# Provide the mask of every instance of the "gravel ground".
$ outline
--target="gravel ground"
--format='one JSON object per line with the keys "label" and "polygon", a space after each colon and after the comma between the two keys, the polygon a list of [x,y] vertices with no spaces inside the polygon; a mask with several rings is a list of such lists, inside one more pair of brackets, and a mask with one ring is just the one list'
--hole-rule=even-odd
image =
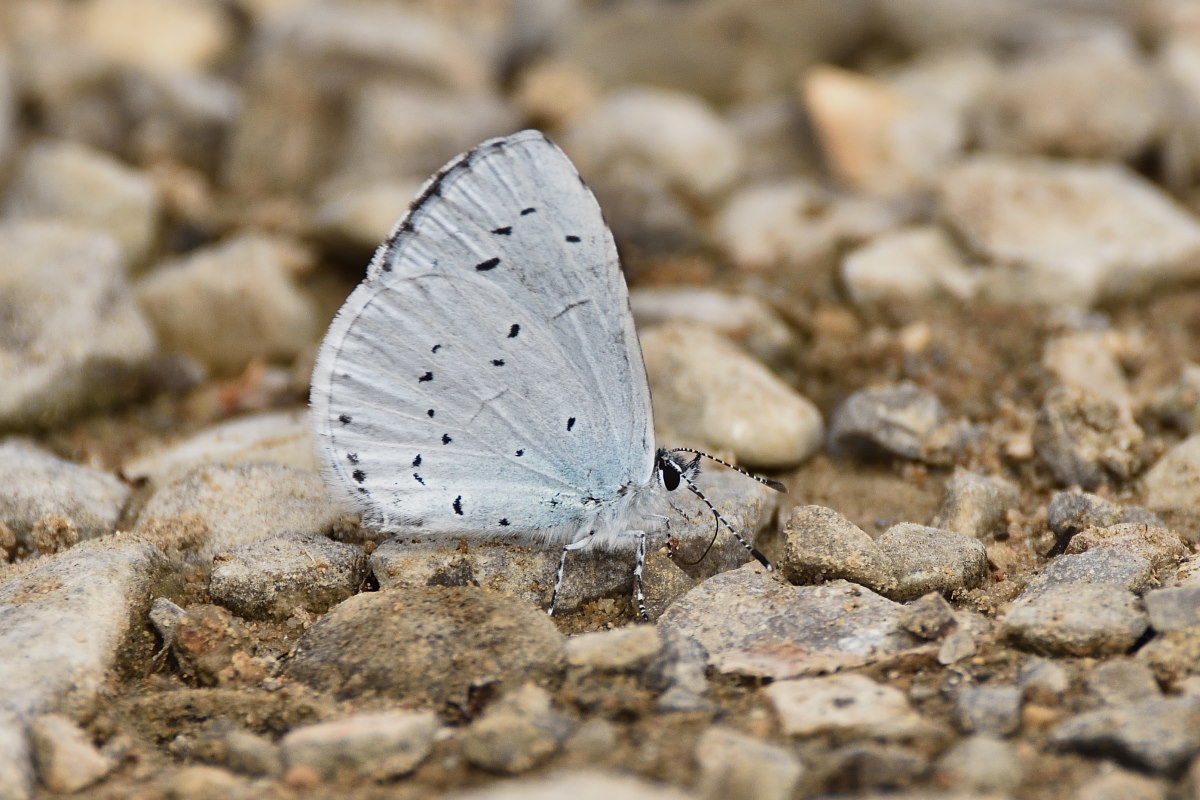
{"label": "gravel ground", "polygon": [[[72,795],[105,798],[811,798],[1200,798],[1200,282],[1200,15],[1191,0],[979,3],[975,0],[698,0],[691,2],[260,0],[7,0],[0,16],[0,800]],[[629,557],[580,553],[552,618],[545,613],[559,555],[527,546],[382,537],[331,502],[316,466],[304,407],[315,350],[328,322],[421,181],[449,158],[485,138],[539,126],[564,147],[597,195],[620,246],[651,383],[659,442],[700,447],[786,483],[786,496],[716,466],[701,477],[706,495],[778,568],[768,572],[727,536],[706,552],[713,518],[697,500],[674,499],[670,546],[656,541],[645,564],[649,625],[636,620]]]}

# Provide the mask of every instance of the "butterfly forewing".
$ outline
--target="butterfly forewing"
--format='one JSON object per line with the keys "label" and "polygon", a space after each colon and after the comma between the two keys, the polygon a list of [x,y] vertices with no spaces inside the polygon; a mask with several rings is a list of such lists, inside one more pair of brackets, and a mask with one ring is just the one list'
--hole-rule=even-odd
{"label": "butterfly forewing", "polygon": [[313,381],[313,414],[326,473],[363,509],[369,522],[388,528],[419,527],[432,531],[480,530],[502,532],[570,525],[588,498],[606,499],[625,485],[649,480],[654,451],[648,389],[616,250],[595,200],[563,153],[538,132],[528,131],[484,144],[454,161],[427,183],[416,204],[377,253],[366,279],[347,300],[323,343]]}

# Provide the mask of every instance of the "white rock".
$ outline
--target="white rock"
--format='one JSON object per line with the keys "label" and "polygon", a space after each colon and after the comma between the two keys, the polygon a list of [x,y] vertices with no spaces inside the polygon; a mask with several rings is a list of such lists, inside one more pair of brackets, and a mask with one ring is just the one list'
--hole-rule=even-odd
{"label": "white rock", "polygon": [[1046,154],[1078,159],[1125,160],[1140,154],[1159,130],[1164,108],[1148,64],[1139,57],[1131,40],[1114,36],[1062,43],[1036,50],[1004,68],[979,106],[975,121],[983,150],[1026,154]]}
{"label": "white rock", "polygon": [[0,521],[16,535],[17,546],[27,553],[45,549],[38,540],[57,528],[69,528],[75,540],[62,543],[70,546],[80,539],[90,539],[113,532],[130,493],[129,486],[110,474],[64,460],[30,444],[17,440],[1,440],[0,445]]}
{"label": "white rock", "polygon": [[335,189],[327,189],[324,193],[330,197],[316,212],[313,219],[315,232],[335,244],[347,244],[370,252],[387,237],[397,221],[407,210],[416,196],[420,186],[420,181],[397,181],[380,179],[373,181],[349,181]]}
{"label": "white rock", "polygon": [[565,649],[568,665],[597,669],[626,671],[644,664],[659,653],[663,644],[656,628],[646,625],[636,625],[609,630],[580,633],[567,639]]}
{"label": "white rock", "polygon": [[941,167],[957,156],[964,146],[966,136],[965,125],[961,111],[948,104],[909,96],[873,77],[822,64],[811,69],[799,79],[802,100],[811,118],[829,168],[842,184],[853,189],[879,195],[897,195],[921,190],[931,185]]}
{"label": "white rock", "polygon": [[688,194],[709,197],[728,187],[739,173],[742,161],[740,145],[732,129],[705,104],[693,96],[663,89],[640,88],[621,88],[605,98],[591,114],[580,120],[567,131],[562,143],[584,176],[599,183],[605,174],[617,171],[622,163],[657,173],[671,186]]}
{"label": "white rock", "polygon": [[447,795],[447,800],[562,800],[567,797],[573,800],[612,800],[617,797],[623,800],[694,800],[694,795],[673,787],[647,781],[624,773],[603,771],[595,768],[586,767],[566,770],[549,775],[498,782],[486,787]]}
{"label": "white rock", "polygon": [[35,424],[50,424],[75,413],[124,399],[132,393],[155,347],[153,333],[133,301],[125,279],[123,258],[111,237],[52,222],[14,221],[0,224],[0,252],[4,253],[4,267],[0,271],[0,425],[11,428]]}
{"label": "white rock", "polygon": [[891,686],[877,683],[862,675],[850,673],[823,677],[793,679],[777,681],[766,688],[764,694],[775,710],[784,734],[796,736],[809,736],[823,734],[899,738],[930,733],[934,726],[912,708],[904,694]]}
{"label": "white rock", "polygon": [[116,766],[116,760],[98,751],[83,730],[67,717],[59,714],[46,714],[35,719],[30,727],[30,736],[40,780],[49,791],[59,793],[74,793],[94,783]]}
{"label": "white rock", "polygon": [[203,562],[228,548],[262,539],[274,533],[297,532],[324,534],[345,514],[328,496],[325,485],[319,475],[274,464],[252,463],[202,466],[167,484],[155,492],[139,515],[135,532],[151,537],[167,550],[195,551]]}
{"label": "white rock", "polygon": [[314,303],[295,283],[288,267],[298,256],[283,244],[253,233],[195,252],[178,261],[160,265],[136,286],[139,304],[156,329],[164,348],[187,354],[215,372],[227,374],[240,372],[253,357],[288,360],[313,343],[318,330]]}
{"label": "white rock", "polygon": [[1154,464],[1143,476],[1144,504],[1153,510],[1200,511],[1200,434],[1196,434],[1175,445]]}
{"label": "white rock", "polygon": [[1043,365],[1061,384],[1105,397],[1126,406],[1131,402],[1129,385],[1112,349],[1110,335],[1102,331],[1079,331],[1056,336],[1046,342],[1042,360]]}
{"label": "white rock", "polygon": [[[449,159],[488,138],[513,132],[521,126],[513,109],[498,96],[489,92],[456,93],[406,86],[376,85],[364,89],[350,110],[337,174],[340,180],[377,180],[382,176],[422,180],[440,167]],[[396,216],[407,209],[401,206]]]}
{"label": "white rock", "polygon": [[837,241],[836,233],[824,219],[830,203],[829,195],[817,185],[804,181],[790,181],[752,185],[734,192],[716,217],[712,234],[716,243],[738,267],[749,270],[763,270],[773,267],[808,270],[822,270],[833,260]]}
{"label": "white rock", "polygon": [[146,614],[152,585],[167,568],[155,547],[123,537],[107,537],[79,544],[67,552],[31,562],[0,584],[0,685],[6,687],[0,698],[0,776],[7,781],[0,786],[0,797],[18,797],[32,775],[23,729],[38,715],[53,710],[74,715],[91,709],[133,625]]}
{"label": "white rock", "polygon": [[311,434],[309,416],[306,409],[258,413],[236,418],[204,429],[182,441],[154,449],[126,461],[120,470],[129,479],[148,479],[160,487],[200,465],[245,462],[273,463],[311,472],[318,471]]}
{"label": "white rock", "polygon": [[941,229],[930,225],[886,234],[848,253],[842,261],[841,276],[852,301],[857,305],[868,308],[913,301],[924,301],[944,297],[967,301],[974,295],[977,276],[967,265],[957,249]]}
{"label": "white rock", "polygon": [[78,35],[83,42],[119,62],[151,70],[202,70],[212,66],[235,42],[235,30],[232,16],[221,5],[210,0],[172,0],[166,3],[155,0],[88,0],[79,10]]}
{"label": "white rock", "polygon": [[1039,160],[986,156],[967,160],[946,171],[940,183],[939,204],[942,217],[974,252],[993,265],[981,284],[981,295],[995,300],[1085,306],[1107,297],[1129,298],[1200,274],[1200,223],[1146,180],[1118,165],[1088,165]]}
{"label": "white rock", "polygon": [[816,407],[720,335],[696,326],[667,325],[640,334],[655,405],[656,422],[677,437],[716,449],[733,451],[741,462],[759,468],[783,468],[799,464],[820,446],[824,427]]}
{"label": "white rock", "polygon": [[757,800],[788,800],[792,798],[805,768],[791,751],[783,747],[758,740],[730,728],[715,726],[706,730],[696,746],[695,759],[701,768],[697,789],[704,800],[724,800],[728,798],[753,798]]}
{"label": "white rock", "polygon": [[327,780],[333,779],[341,769],[376,780],[392,779],[410,773],[428,754],[439,726],[436,715],[431,712],[398,712],[361,713],[342,719],[318,723],[290,731],[281,741],[282,755],[288,768],[303,765],[310,767]]}
{"label": "white rock", "polygon": [[790,327],[769,303],[751,294],[730,294],[708,288],[686,287],[633,289],[630,294],[630,303],[638,330],[669,322],[698,323],[717,331],[740,344],[754,356],[768,363],[783,362],[792,356],[797,340]]}
{"label": "white rock", "polygon": [[42,142],[27,150],[17,166],[5,200],[3,215],[15,219],[55,220],[103,232],[116,239],[128,263],[136,263],[147,255],[157,229],[160,199],[156,188],[147,176],[122,164],[108,154],[72,142]]}

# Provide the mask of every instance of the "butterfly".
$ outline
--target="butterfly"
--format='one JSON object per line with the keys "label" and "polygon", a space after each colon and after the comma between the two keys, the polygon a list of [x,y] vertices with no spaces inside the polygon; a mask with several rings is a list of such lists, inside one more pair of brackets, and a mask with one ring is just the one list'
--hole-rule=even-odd
{"label": "butterfly", "polygon": [[[567,156],[540,131],[528,130],[487,141],[452,160],[422,186],[411,208],[376,251],[363,281],[346,300],[324,337],[314,369],[310,403],[319,461],[327,482],[361,511],[364,525],[377,530],[483,540],[502,538],[562,548],[549,613],[561,588],[569,552],[585,548],[635,551],[635,600],[640,616],[646,617],[642,579],[648,536],[664,529],[660,495],[683,486],[706,502],[720,528],[723,518],[695,485],[701,457],[714,458],[689,448],[661,449],[655,445],[650,392],[616,246],[598,203]],[[768,559],[725,523],[751,554],[769,568]],[[744,473],[783,492],[779,482]]]}

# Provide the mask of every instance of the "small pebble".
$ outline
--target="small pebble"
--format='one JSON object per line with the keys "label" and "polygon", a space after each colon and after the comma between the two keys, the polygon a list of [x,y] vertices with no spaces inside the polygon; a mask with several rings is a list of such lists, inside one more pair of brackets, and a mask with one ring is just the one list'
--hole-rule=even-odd
{"label": "small pebble", "polygon": [[503,774],[516,774],[529,771],[552,756],[570,733],[573,726],[570,720],[552,709],[550,693],[529,683],[502,697],[473,722],[461,736],[461,746],[467,761],[482,769]]}
{"label": "small pebble", "polygon": [[763,742],[732,729],[721,727],[711,727],[704,732],[696,746],[694,757],[701,769],[697,787],[698,794],[706,800],[724,800],[736,798],[754,798],[758,800],[789,800],[793,795],[805,770],[802,762],[789,750],[780,746]]}
{"label": "small pebble", "polygon": [[92,743],[86,733],[67,717],[57,714],[48,714],[35,718],[30,727],[30,737],[40,780],[43,786],[51,792],[71,794],[77,792],[98,781],[116,766],[116,761],[98,750]]}
{"label": "small pebble", "polygon": [[[682,597],[656,623],[664,636],[681,635],[695,639],[709,654],[709,663],[721,671],[780,678],[866,664],[916,646],[920,640],[897,625],[902,606],[857,585],[839,579],[819,586],[786,586],[771,579],[756,563],[707,579]],[[779,642],[789,642],[789,647],[779,647]]]}
{"label": "small pebble", "polygon": [[89,410],[97,409],[129,399],[140,385],[156,347],[153,332],[135,304],[125,276],[126,262],[110,233],[92,232],[59,222],[8,220],[0,222],[0,251],[5,253],[4,269],[0,271],[0,297],[6,301],[0,320],[0,427],[9,428],[52,425]]}
{"label": "small pebble", "polygon": [[564,145],[583,175],[592,176],[602,194],[606,175],[619,174],[622,167],[635,167],[658,174],[671,186],[691,195],[711,196],[726,188],[738,174],[742,164],[742,154],[739,141],[723,119],[696,97],[664,89],[636,87],[617,90],[602,100],[592,113],[576,122],[563,138]]}
{"label": "small pebble", "polygon": [[830,448],[835,454],[852,453],[867,456],[887,455],[913,460],[942,461],[945,455],[960,448],[970,436],[969,427],[947,420],[945,410],[935,396],[910,382],[861,390],[848,397],[836,410],[830,424],[828,439]]}
{"label": "small pebble", "polygon": [[897,582],[895,590],[886,594],[894,599],[910,600],[932,591],[948,594],[981,585],[989,574],[986,549],[979,540],[969,535],[908,523],[898,523],[883,533],[876,542],[881,551],[889,554],[895,567]]}
{"label": "small pebble", "polygon": [[1124,658],[1110,660],[1095,666],[1087,676],[1087,684],[1089,691],[1103,703],[1112,706],[1133,705],[1160,698],[1162,694],[1151,668],[1144,661]]}
{"label": "small pebble", "polygon": [[1183,631],[1200,626],[1200,586],[1181,586],[1157,589],[1147,592],[1143,599],[1151,627],[1160,632],[1175,631]]}
{"label": "small pebble", "polygon": [[956,720],[960,728],[969,733],[977,733],[1000,737],[1009,736],[1020,730],[1022,690],[1015,686],[968,686],[961,689],[957,694],[955,708]]}
{"label": "small pebble", "polygon": [[1070,388],[1057,388],[1050,392],[1038,412],[1033,441],[1038,455],[1061,485],[1077,485],[1087,490],[1096,489],[1110,476],[1118,480],[1128,480],[1141,465],[1140,447],[1145,436],[1128,409],[1104,397],[1088,394]]}
{"label": "small pebble", "polygon": [[217,553],[282,532],[325,533],[341,520],[344,512],[330,502],[324,483],[318,474],[273,464],[252,463],[200,466],[158,489],[142,509],[135,528],[136,533],[148,537],[169,552],[195,553],[199,560],[207,562]]}
{"label": "small pebble", "polygon": [[1020,500],[1018,487],[1007,479],[997,476],[991,476],[956,468],[947,484],[941,505],[931,524],[934,527],[956,532],[982,539],[1004,530],[1006,526],[1006,511],[1018,506]]}
{"label": "small pebble", "polygon": [[941,229],[930,226],[903,230],[885,234],[846,254],[841,263],[841,279],[855,305],[866,310],[891,307],[895,305],[948,298],[966,301],[974,294],[976,278],[950,240]]}
{"label": "small pebble", "polygon": [[157,230],[160,199],[154,184],[147,176],[124,165],[106,153],[71,142],[43,142],[29,149],[19,163],[4,202],[3,216],[13,220],[57,221],[81,228],[104,232],[117,242],[125,261],[136,264],[146,257]]}
{"label": "small pebble", "polygon": [[361,713],[341,719],[318,723],[289,731],[281,741],[283,760],[289,769],[300,765],[309,766],[326,780],[333,780],[342,771],[376,780],[394,779],[412,772],[427,756],[439,726],[436,716],[430,712],[397,711],[381,713]]}
{"label": "small pebble", "polygon": [[1191,436],[1170,449],[1149,468],[1142,477],[1144,504],[1153,511],[1182,511],[1195,513],[1200,510],[1200,434]]}
{"label": "small pebble", "polygon": [[807,274],[818,274],[828,269],[835,261],[838,240],[836,228],[827,217],[832,214],[831,199],[826,191],[816,184],[805,181],[775,182],[751,185],[733,192],[718,214],[711,234],[716,244],[738,268],[752,272],[782,269]]}
{"label": "small pebble", "polygon": [[1103,583],[1091,584],[1069,583],[1048,585],[1043,590],[1019,597],[1004,616],[1002,622],[1004,633],[1019,645],[1041,653],[1053,655],[1098,656],[1126,653],[1146,631],[1148,621],[1135,594],[1112,584]]}
{"label": "small pebble", "polygon": [[799,584],[817,583],[841,578],[870,587],[876,591],[887,593],[895,590],[897,568],[889,551],[880,548],[875,540],[836,511],[820,506],[796,506],[784,526],[786,546],[779,567],[789,581]]}
{"label": "small pebble", "polygon": [[956,627],[957,623],[953,609],[939,592],[930,592],[905,605],[899,619],[900,626],[925,640],[933,640],[940,639]]}
{"label": "small pebble", "polygon": [[1035,49],[1002,69],[981,101],[975,116],[977,132],[985,149],[1012,153],[1049,154],[1080,160],[1129,160],[1142,152],[1161,125],[1163,114],[1151,65],[1142,57],[1132,37],[1097,36]]}
{"label": "small pebble", "polygon": [[962,738],[942,755],[937,764],[937,776],[952,788],[966,791],[1010,795],[1018,788],[1024,776],[1024,769],[1012,743],[982,733]]}
{"label": "small pebble", "polygon": [[868,736],[879,739],[899,739],[938,738],[943,732],[933,723],[926,720],[910,706],[903,693],[892,687],[878,683],[858,674],[849,673],[824,677],[804,678],[776,681],[764,690],[765,696],[775,710],[783,733],[794,736],[811,736],[821,734],[848,736]]}
{"label": "small pebble", "polygon": [[635,625],[622,628],[578,634],[567,639],[565,650],[567,662],[570,666],[612,671],[634,671],[643,667],[661,652],[662,640],[656,628],[648,625]]}

